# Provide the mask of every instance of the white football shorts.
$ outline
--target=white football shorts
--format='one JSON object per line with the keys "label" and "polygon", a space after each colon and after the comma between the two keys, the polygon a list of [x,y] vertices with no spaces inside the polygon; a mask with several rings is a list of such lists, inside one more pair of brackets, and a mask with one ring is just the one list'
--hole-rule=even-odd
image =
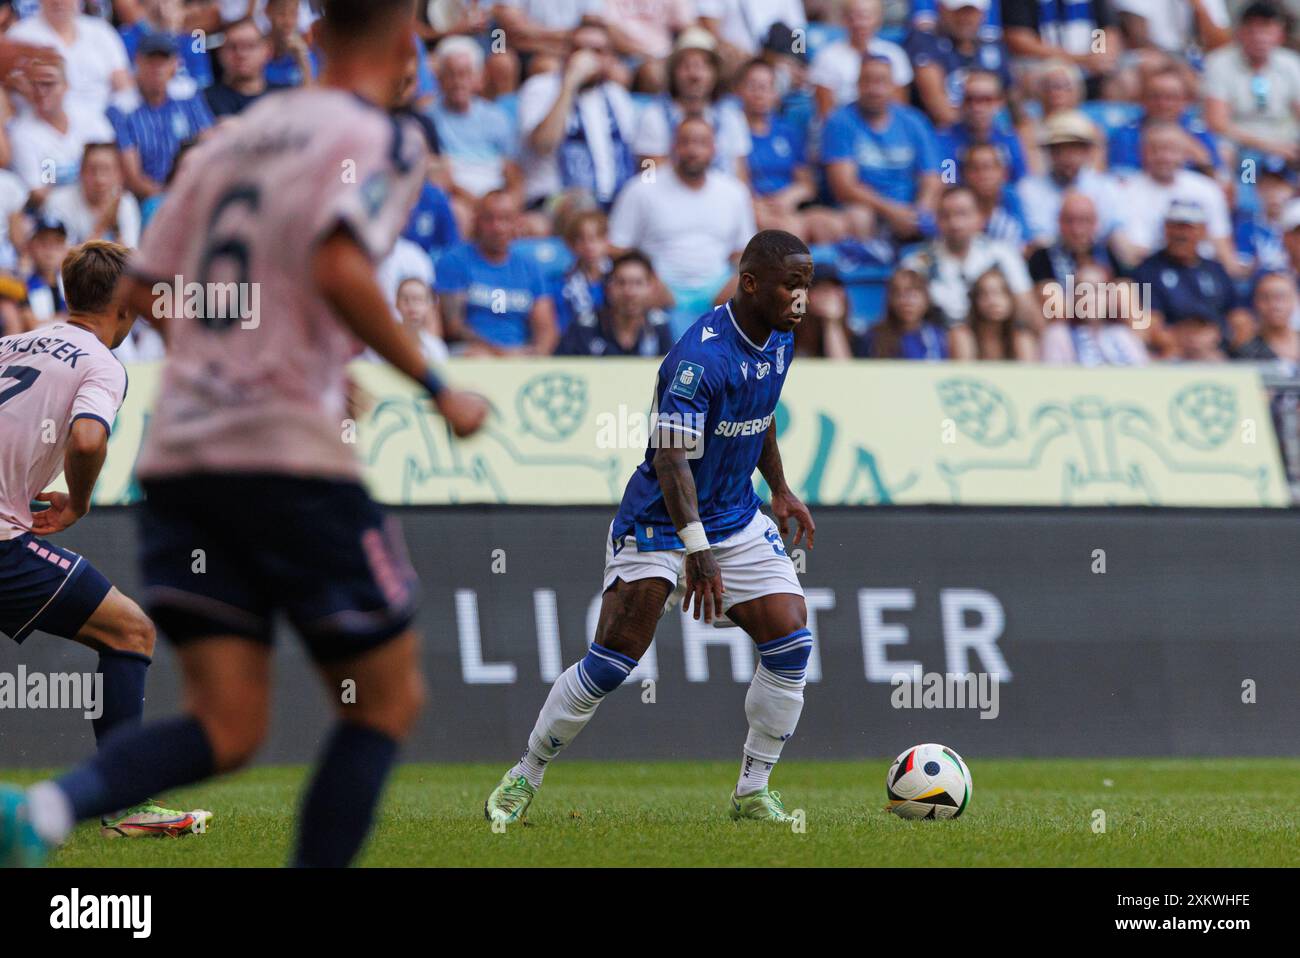
{"label": "white football shorts", "polygon": [[[760,510],[746,526],[725,540],[712,546],[712,551],[720,569],[724,587],[722,605],[724,616],[731,606],[770,594],[787,594],[804,595],[791,560],[787,555],[775,523]],[[685,595],[685,550],[638,551],[635,536],[625,536],[623,549],[614,554],[612,532],[606,536],[606,559],[602,591],[608,590],[618,578],[629,582],[654,577],[666,579],[677,585],[665,604],[664,612],[671,610]],[[724,619],[714,621],[720,628],[734,624]]]}

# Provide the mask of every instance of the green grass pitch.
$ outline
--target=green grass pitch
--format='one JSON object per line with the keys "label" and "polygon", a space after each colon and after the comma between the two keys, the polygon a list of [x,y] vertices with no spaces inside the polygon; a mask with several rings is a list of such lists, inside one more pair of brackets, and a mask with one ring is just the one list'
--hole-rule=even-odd
{"label": "green grass pitch", "polygon": [[[1300,793],[1300,759],[1186,760],[975,760],[973,801],[963,818],[947,822],[906,822],[882,811],[887,759],[866,761],[782,763],[773,777],[790,810],[805,810],[805,833],[755,822],[732,823],[726,816],[727,798],[737,770],[732,762],[557,762],[530,813],[531,824],[496,835],[481,814],[484,799],[504,769],[500,766],[405,764],[390,783],[381,818],[361,862],[368,866],[1118,866],[1292,866],[1300,864],[1294,796]],[[173,806],[210,808],[217,814],[210,833],[185,839],[104,840],[95,827],[82,826],[50,862],[56,866],[279,866],[288,858],[305,771],[302,767],[264,767],[167,796]],[[37,774],[0,770],[0,780],[30,782]],[[1105,832],[1094,832],[1095,809],[1105,813]]]}

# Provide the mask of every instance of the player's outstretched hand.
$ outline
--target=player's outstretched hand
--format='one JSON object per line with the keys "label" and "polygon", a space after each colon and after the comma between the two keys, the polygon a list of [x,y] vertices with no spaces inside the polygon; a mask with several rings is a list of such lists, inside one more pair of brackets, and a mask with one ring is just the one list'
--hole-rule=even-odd
{"label": "player's outstretched hand", "polygon": [[687,555],[685,563],[686,577],[686,591],[683,602],[683,610],[688,611],[694,606],[693,618],[700,620],[702,615],[705,622],[710,624],[722,613],[723,584],[720,570],[711,550],[706,549]]}
{"label": "player's outstretched hand", "polygon": [[815,526],[809,508],[789,490],[773,495],[771,507],[777,522],[778,531],[784,539],[789,533],[789,520],[793,518],[797,525],[795,535],[791,544],[792,548],[800,543],[801,539],[805,540],[808,548],[812,550],[815,531]]}
{"label": "player's outstretched hand", "polygon": [[474,434],[482,427],[490,411],[489,405],[485,398],[474,393],[446,388],[438,397],[435,402],[440,413],[449,424],[455,436],[465,438]]}
{"label": "player's outstretched hand", "polygon": [[77,522],[84,515],[72,507],[70,498],[67,494],[58,492],[45,492],[36,497],[36,501],[48,503],[49,508],[34,515],[32,531],[39,536],[48,536],[63,531]]}

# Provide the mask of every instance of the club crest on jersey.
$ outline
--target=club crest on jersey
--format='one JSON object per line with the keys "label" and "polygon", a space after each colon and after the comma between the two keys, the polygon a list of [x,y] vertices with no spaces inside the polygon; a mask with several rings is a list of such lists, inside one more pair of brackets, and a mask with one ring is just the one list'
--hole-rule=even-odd
{"label": "club crest on jersey", "polygon": [[673,378],[673,382],[670,388],[670,393],[689,400],[694,398],[704,375],[704,366],[688,361],[682,360],[679,364]]}
{"label": "club crest on jersey", "polygon": [[776,366],[778,375],[783,375],[785,371],[785,346],[783,345],[778,348],[776,356]]}
{"label": "club crest on jersey", "polygon": [[756,370],[756,379],[760,380],[766,377],[769,372],[770,372],[771,364],[767,362],[757,363]]}

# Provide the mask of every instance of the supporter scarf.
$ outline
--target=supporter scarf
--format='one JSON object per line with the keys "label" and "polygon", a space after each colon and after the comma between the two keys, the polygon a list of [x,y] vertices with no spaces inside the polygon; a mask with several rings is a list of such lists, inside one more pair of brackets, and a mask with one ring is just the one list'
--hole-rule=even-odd
{"label": "supporter scarf", "polygon": [[618,119],[607,90],[599,90],[599,101],[606,113],[608,130],[608,154],[597,144],[595,151],[588,130],[591,115],[583,115],[589,110],[599,109],[596,97],[581,95],[570,115],[564,139],[559,148],[557,156],[562,184],[565,188],[580,188],[590,191],[603,207],[611,204],[618,190],[635,169],[635,160],[619,126]]}
{"label": "supporter scarf", "polygon": [[1060,47],[1070,54],[1084,54],[1090,52],[1092,33],[1097,25],[1093,17],[1091,0],[1038,0],[1038,28],[1040,36],[1045,42]]}

